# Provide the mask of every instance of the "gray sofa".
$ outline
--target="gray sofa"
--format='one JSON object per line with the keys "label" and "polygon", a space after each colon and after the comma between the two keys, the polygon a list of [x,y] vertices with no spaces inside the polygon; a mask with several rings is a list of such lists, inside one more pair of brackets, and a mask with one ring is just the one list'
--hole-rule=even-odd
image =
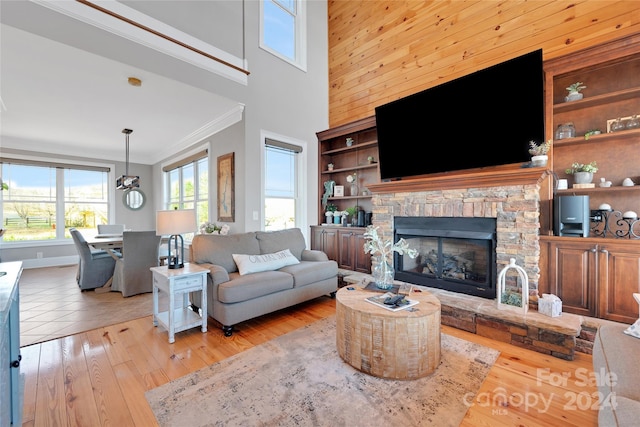
{"label": "gray sofa", "polygon": [[[598,418],[599,426],[636,426],[640,421],[640,369],[638,369],[638,355],[640,355],[640,339],[628,335],[622,332],[630,325],[622,324],[607,323],[599,327],[594,341],[593,352],[593,365],[595,374],[605,381],[599,381],[598,388],[600,398],[605,400],[600,404]],[[601,373],[605,374],[603,379]]]}
{"label": "gray sofa", "polygon": [[[193,238],[190,250],[190,262],[210,269],[207,278],[207,307],[208,315],[221,323],[225,336],[231,336],[235,324],[324,295],[336,296],[338,267],[336,262],[328,259],[327,255],[321,251],[306,249],[304,237],[299,228],[268,232],[251,232],[229,235],[213,235],[199,234]],[[272,254],[289,248],[291,254],[300,262],[271,271],[264,271],[241,275],[232,254],[255,255]],[[191,301],[200,301],[200,295],[198,291],[192,295]]]}

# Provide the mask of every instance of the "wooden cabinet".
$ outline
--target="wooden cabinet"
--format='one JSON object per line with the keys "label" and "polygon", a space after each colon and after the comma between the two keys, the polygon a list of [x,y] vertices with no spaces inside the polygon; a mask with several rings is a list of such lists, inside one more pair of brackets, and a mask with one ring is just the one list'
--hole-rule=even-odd
{"label": "wooden cabinet", "polygon": [[[556,196],[569,195],[588,195],[591,214],[590,237],[584,238],[541,236],[541,276],[539,282],[539,293],[554,293],[562,299],[564,311],[632,324],[638,318],[638,307],[632,296],[633,292],[640,292],[640,240],[629,236],[628,221],[617,222],[625,211],[640,212],[640,172],[637,165],[640,146],[640,129],[625,129],[611,132],[611,122],[618,118],[624,120],[640,113],[640,35],[637,34],[545,62],[546,124],[547,137],[553,140],[551,168],[558,178],[567,178],[570,189],[556,191]],[[564,172],[573,162],[588,163],[596,160],[599,170],[594,175],[594,188],[573,188],[573,176]],[[583,100],[566,101],[567,87],[578,81],[585,86]],[[616,215],[607,223],[612,229],[603,233],[605,222],[596,219],[603,216],[596,211],[603,204],[611,205]],[[575,137],[556,139],[555,132],[559,125],[570,122],[575,126]],[[622,186],[622,182],[627,176],[637,184],[632,187]],[[599,187],[601,177],[613,184],[609,188]],[[584,136],[588,131],[601,130],[599,135]],[[545,214],[551,216],[554,206],[550,206]],[[616,238],[619,230],[624,238]]]}
{"label": "wooden cabinet", "polygon": [[541,271],[540,293],[553,293],[563,300],[563,311],[571,313],[628,323],[633,323],[638,317],[638,305],[631,294],[640,292],[640,254],[636,241],[608,239],[553,237],[541,237],[541,259],[547,259],[547,267]]}
{"label": "wooden cabinet", "polygon": [[371,268],[371,255],[364,252],[363,247],[365,242],[364,235],[365,230],[361,228],[353,228],[338,229],[339,253],[338,260],[339,268],[366,273],[369,273]]}
{"label": "wooden cabinet", "polygon": [[[640,35],[634,35],[620,40],[614,41],[545,62],[546,88],[546,125],[548,139],[554,139],[552,154],[552,169],[558,177],[568,179],[570,189],[557,191],[557,195],[590,195],[590,209],[596,209],[603,203],[608,204],[621,213],[630,210],[640,212],[640,186],[624,187],[621,182],[628,177],[640,184],[640,171],[637,165],[640,146],[640,129],[627,129],[609,133],[611,121],[620,118],[624,119],[640,114]],[[564,172],[573,162],[588,163],[596,160],[599,170],[594,175],[594,188],[573,188],[573,176]],[[587,87],[583,91],[584,96],[582,100],[565,102],[566,87],[577,82],[581,82]],[[569,122],[573,123],[576,131],[575,137],[556,140],[553,135],[558,126]],[[613,182],[610,188],[599,188],[600,178]],[[585,137],[585,133],[597,129],[602,133]]]}
{"label": "wooden cabinet", "polygon": [[[376,126],[375,117],[371,116],[351,123],[317,133],[319,151],[318,160],[319,179],[318,192],[319,201],[318,218],[318,225],[326,221],[325,213],[328,205],[335,205],[338,212],[353,208],[357,211],[372,212],[371,193],[367,186],[380,183]],[[341,268],[360,272],[369,273],[371,268],[370,254],[365,254],[363,248],[365,227],[321,226],[312,226],[311,243],[312,249],[320,249],[326,252],[330,259],[336,260]],[[324,197],[328,182],[343,187],[343,195],[330,194]],[[353,183],[349,182],[348,177],[355,177]]]}
{"label": "wooden cabinet", "polygon": [[0,426],[20,426],[22,422],[23,400],[20,369],[20,342],[19,297],[18,284],[22,271],[22,262],[0,263],[0,271],[6,273],[0,281],[0,357],[2,363],[0,370],[0,418]]}
{"label": "wooden cabinet", "polygon": [[338,261],[339,257],[338,228],[333,226],[311,226],[311,249],[324,251],[327,255],[329,259]]}
{"label": "wooden cabinet", "polygon": [[365,229],[360,227],[317,226],[311,226],[311,249],[323,250],[330,259],[337,261],[339,268],[366,273],[370,273],[371,265],[371,258],[370,254],[365,254],[363,247],[365,241],[364,236]]}
{"label": "wooden cabinet", "polygon": [[[336,205],[338,211],[343,211],[350,207],[355,207],[359,210],[371,211],[371,194],[368,189],[368,185],[380,182],[379,175],[377,137],[375,117],[372,116],[361,120],[317,133],[319,151],[318,160],[319,179],[318,194],[320,200],[318,214],[318,224],[325,222],[325,215],[326,205],[331,204]],[[323,197],[326,191],[325,183],[332,182],[344,189],[343,196],[328,195],[325,205]],[[353,184],[348,181],[348,176],[355,176]]]}

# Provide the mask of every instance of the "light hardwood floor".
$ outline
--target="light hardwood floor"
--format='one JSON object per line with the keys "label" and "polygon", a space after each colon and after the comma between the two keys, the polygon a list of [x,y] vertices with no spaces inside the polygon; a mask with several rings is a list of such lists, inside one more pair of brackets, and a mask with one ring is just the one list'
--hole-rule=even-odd
{"label": "light hardwood floor", "polygon": [[[21,370],[25,376],[23,426],[55,425],[60,426],[156,426],[155,419],[144,396],[145,391],[335,313],[335,300],[328,297],[321,298],[240,324],[232,337],[224,337],[219,324],[210,318],[208,333],[203,333],[197,328],[178,333],[174,344],[168,344],[166,331],[153,325],[149,316],[23,347]],[[501,354],[482,386],[465,417],[462,426],[573,426],[588,427],[597,425],[597,396],[590,355],[579,354],[575,361],[566,361],[443,326],[443,332],[497,349]],[[202,415],[215,422],[215,415],[204,411]]]}

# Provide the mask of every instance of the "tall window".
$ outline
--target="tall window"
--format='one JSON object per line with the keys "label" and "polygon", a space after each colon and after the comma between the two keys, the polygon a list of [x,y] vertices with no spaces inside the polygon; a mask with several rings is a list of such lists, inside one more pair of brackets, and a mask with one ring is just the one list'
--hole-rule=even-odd
{"label": "tall window", "polygon": [[262,0],[261,5],[261,21],[260,44],[262,48],[302,69],[306,69],[306,30],[304,0]]}
{"label": "tall window", "polygon": [[264,215],[265,221],[264,228],[268,231],[295,227],[297,223],[296,219],[299,203],[298,178],[298,156],[302,151],[302,147],[266,138],[265,147],[265,197],[264,202],[265,210]]}
{"label": "tall window", "polygon": [[197,221],[198,225],[209,221],[209,167],[207,151],[206,149],[175,163],[168,165],[163,168],[166,178],[166,186],[165,209],[195,209]]}
{"label": "tall window", "polygon": [[2,208],[2,228],[6,229],[3,242],[32,241],[39,241],[69,238],[68,228],[73,227],[80,229],[95,229],[96,225],[109,222],[108,182],[109,168],[88,167],[76,165],[56,164],[18,159],[2,159],[2,181],[8,185],[8,189],[1,191],[0,201]]}

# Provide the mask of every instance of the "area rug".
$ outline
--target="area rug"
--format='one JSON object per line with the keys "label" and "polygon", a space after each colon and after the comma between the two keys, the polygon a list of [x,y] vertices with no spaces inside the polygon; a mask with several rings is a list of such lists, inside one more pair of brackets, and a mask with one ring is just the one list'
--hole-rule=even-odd
{"label": "area rug", "polygon": [[380,379],[354,369],[340,358],[336,350],[335,316],[331,316],[166,384],[146,392],[146,397],[160,426],[368,426],[458,426],[491,367],[499,355],[498,351],[444,334],[441,339],[441,364],[431,376],[415,380],[405,381]]}

